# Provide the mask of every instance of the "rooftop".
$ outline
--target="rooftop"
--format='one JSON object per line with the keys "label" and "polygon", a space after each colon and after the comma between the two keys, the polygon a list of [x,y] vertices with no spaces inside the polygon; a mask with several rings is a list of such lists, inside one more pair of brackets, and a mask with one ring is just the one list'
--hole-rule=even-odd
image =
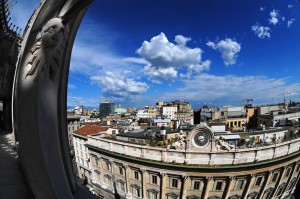
{"label": "rooftop", "polygon": [[108,127],[103,127],[92,125],[85,125],[85,126],[75,131],[74,133],[84,136],[91,135],[99,134],[100,133],[108,130],[110,128]]}

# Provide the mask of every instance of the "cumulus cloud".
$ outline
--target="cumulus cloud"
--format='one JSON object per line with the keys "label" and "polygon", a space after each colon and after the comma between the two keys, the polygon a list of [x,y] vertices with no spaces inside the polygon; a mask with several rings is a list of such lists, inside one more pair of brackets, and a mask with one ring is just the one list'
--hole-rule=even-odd
{"label": "cumulus cloud", "polygon": [[260,38],[263,39],[267,38],[268,40],[271,36],[270,31],[270,29],[271,28],[260,25],[258,23],[252,26],[252,30],[255,34],[256,35]]}
{"label": "cumulus cloud", "polygon": [[218,51],[221,52],[222,59],[224,60],[224,64],[227,66],[232,65],[236,63],[237,54],[239,53],[241,49],[241,45],[235,41],[229,38],[224,39],[226,40],[222,40],[218,42],[210,42],[212,41],[207,42],[207,45],[213,49]]}
{"label": "cumulus cloud", "polygon": [[290,28],[294,22],[295,20],[295,18],[293,18],[287,21],[287,27]]}
{"label": "cumulus cloud", "polygon": [[124,98],[131,98],[137,95],[141,95],[148,91],[149,86],[144,82],[141,82],[137,81],[133,78],[122,75],[117,74],[110,71],[106,71],[103,75],[91,76],[90,79],[92,83],[97,85],[101,87],[103,95],[103,96],[107,97]]}
{"label": "cumulus cloud", "polygon": [[288,8],[293,8],[293,5],[289,4],[291,5],[288,5]]}
{"label": "cumulus cloud", "polygon": [[279,22],[279,17],[278,19],[279,15],[278,10],[274,10],[274,9],[270,12],[269,16],[270,15],[269,23],[275,25]]}
{"label": "cumulus cloud", "polygon": [[183,86],[173,93],[166,93],[164,97],[169,100],[172,99],[184,99],[192,101],[199,101],[199,99],[204,100],[202,101],[220,100],[224,103],[227,100],[237,99],[254,98],[256,102],[269,102],[272,100],[281,100],[283,95],[281,91],[285,90],[285,94],[296,97],[300,95],[300,83],[291,84],[287,84],[288,78],[274,79],[276,78],[269,78],[265,76],[237,76],[231,75],[221,76],[213,75],[202,73],[190,79],[183,80]]}
{"label": "cumulus cloud", "polygon": [[152,82],[157,83],[162,83],[161,80],[172,80],[177,78],[177,71],[172,67],[165,68],[161,67],[153,67],[149,65],[148,65],[144,67],[144,72],[149,78]]}
{"label": "cumulus cloud", "polygon": [[202,50],[199,48],[190,48],[186,46],[186,43],[192,39],[181,35],[176,35],[175,40],[176,44],[169,41],[164,33],[160,33],[160,34],[154,37],[150,41],[144,41],[142,45],[136,52],[140,56],[149,63],[144,69],[144,73],[149,76],[150,80],[157,83],[163,80],[171,80],[177,78],[177,73],[180,68],[188,68],[189,71],[197,72],[201,72],[201,69],[205,70],[209,68],[205,62],[206,67],[200,67],[202,64]]}
{"label": "cumulus cloud", "polygon": [[260,11],[264,11],[266,9],[264,7],[260,7]]}
{"label": "cumulus cloud", "polygon": [[191,40],[191,38],[188,38],[181,35],[177,35],[176,37],[175,35],[175,42],[179,45],[185,46],[187,42]]}

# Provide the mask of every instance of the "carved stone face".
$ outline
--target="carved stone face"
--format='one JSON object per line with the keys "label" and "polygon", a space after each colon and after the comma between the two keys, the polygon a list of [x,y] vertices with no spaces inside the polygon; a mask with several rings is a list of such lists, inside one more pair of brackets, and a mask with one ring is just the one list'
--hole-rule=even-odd
{"label": "carved stone face", "polygon": [[43,28],[42,32],[43,36],[42,39],[42,43],[45,48],[49,50],[53,50],[61,44],[64,39],[66,33],[64,25],[62,22],[63,21],[59,18],[53,18],[47,22]]}

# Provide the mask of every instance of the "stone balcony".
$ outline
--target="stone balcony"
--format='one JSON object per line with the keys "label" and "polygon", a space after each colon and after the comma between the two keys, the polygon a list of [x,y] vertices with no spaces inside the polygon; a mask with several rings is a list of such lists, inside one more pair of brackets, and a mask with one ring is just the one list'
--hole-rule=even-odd
{"label": "stone balcony", "polygon": [[88,136],[87,145],[104,150],[107,150],[119,154],[141,159],[167,163],[175,163],[189,165],[203,165],[207,166],[209,165],[213,166],[224,165],[236,165],[256,163],[274,160],[290,156],[299,152],[300,146],[300,138],[293,139],[279,144],[275,144],[253,148],[237,149],[233,149],[229,151],[225,150],[221,150],[208,152],[204,152],[193,150],[179,150],[156,147],[152,147],[144,145],[140,145],[118,141],[97,136]]}

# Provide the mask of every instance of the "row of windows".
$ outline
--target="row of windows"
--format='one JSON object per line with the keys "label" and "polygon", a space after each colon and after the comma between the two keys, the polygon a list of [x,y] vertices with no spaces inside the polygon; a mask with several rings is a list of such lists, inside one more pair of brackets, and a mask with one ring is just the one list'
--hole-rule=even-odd
{"label": "row of windows", "polygon": [[243,125],[244,124],[247,122],[244,120],[240,120],[242,121],[229,121],[228,123],[228,127],[231,128],[241,128]]}
{"label": "row of windows", "polygon": [[[142,188],[137,185],[131,185],[132,190],[131,190],[135,197],[141,197],[141,189]],[[125,182],[121,180],[117,180],[117,189],[123,192],[126,192],[126,184]],[[284,184],[280,185],[275,195],[277,197],[281,196],[287,185],[287,183],[282,183]],[[222,191],[224,187],[223,188],[224,185],[222,181],[216,181],[214,188],[214,191]],[[274,189],[272,188],[268,188],[264,193],[262,198],[265,199],[271,198],[270,197]],[[148,194],[149,198],[156,199],[158,195],[158,192],[151,190]],[[287,191],[290,191],[295,185],[297,178],[293,178],[295,179],[292,179],[288,187],[287,186]],[[112,186],[111,178],[109,175],[105,175],[104,181],[107,185]],[[176,188],[178,187],[178,179],[172,179],[171,183],[171,187]],[[236,186],[240,189],[244,188],[243,187],[244,181],[242,180],[238,180],[236,184]],[[258,194],[257,192],[252,192],[254,193],[249,194],[247,198],[250,199],[254,199],[256,198]],[[194,189],[199,190],[200,188],[200,181],[194,181]],[[236,196],[231,196],[230,199],[239,198],[241,198],[239,196],[235,195]],[[170,198],[179,198],[176,196],[171,196],[171,195],[167,197]]]}
{"label": "row of windows", "polygon": [[[74,126],[72,127],[73,133],[74,131],[79,129],[79,125],[75,127]],[[70,125],[68,128],[68,132],[70,133],[71,129]]]}
{"label": "row of windows", "polygon": [[[244,187],[246,183],[246,178],[242,179],[237,179],[235,183],[234,190],[239,190],[244,189]],[[225,185],[225,181],[223,180],[216,180],[214,184],[214,190],[217,191],[221,191],[223,190]],[[170,178],[170,182],[169,186],[172,188],[178,188],[179,186],[179,182],[177,182],[181,179],[175,178]],[[262,186],[262,184],[265,178],[263,175],[260,175],[256,177],[255,181],[254,186]],[[269,183],[276,183],[276,182],[279,178],[280,171],[275,171],[270,179]],[[136,180],[141,180],[141,175],[140,171],[136,170],[132,170],[132,178]],[[192,188],[195,190],[199,190],[200,189],[201,181],[199,180],[193,180],[192,184]],[[150,176],[150,183],[154,184],[158,184],[158,180],[159,176],[151,174]],[[123,166],[117,165],[117,170],[119,175],[125,175],[125,170]],[[283,177],[287,178],[291,175],[292,167],[288,167],[283,175]],[[104,169],[109,170],[111,169],[110,164],[108,161],[104,161],[105,167]],[[99,160],[95,158],[95,165],[98,166],[99,164]],[[297,173],[300,169],[300,166],[298,165],[297,164],[296,171]]]}

